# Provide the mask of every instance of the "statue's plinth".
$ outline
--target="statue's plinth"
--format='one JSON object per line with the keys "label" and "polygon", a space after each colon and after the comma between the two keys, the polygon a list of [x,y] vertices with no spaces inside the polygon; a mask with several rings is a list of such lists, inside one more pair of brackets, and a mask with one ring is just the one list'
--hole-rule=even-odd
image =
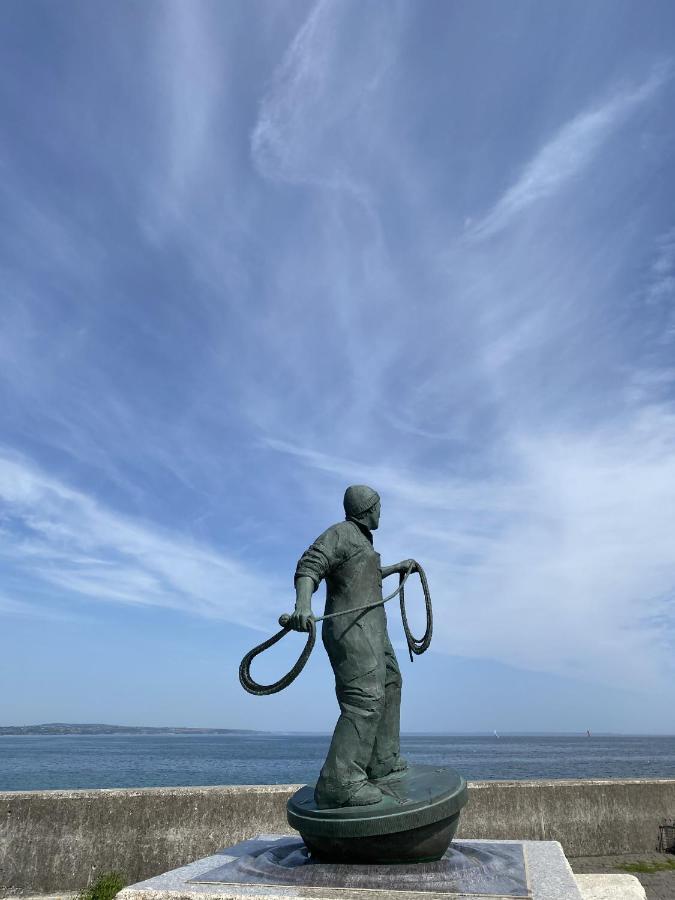
{"label": "statue's plinth", "polygon": [[[214,855],[124,889],[116,900],[275,900],[363,900],[370,897],[374,900],[422,900],[426,896],[435,900],[583,900],[571,870],[558,843],[546,841],[483,841],[455,840],[438,862],[374,865],[325,863],[315,859],[297,836],[268,834],[224,849]],[[605,894],[612,900],[616,895]]]}
{"label": "statue's plinth", "polygon": [[374,805],[319,809],[314,800],[314,787],[306,786],[296,792],[287,804],[288,823],[300,833],[313,857],[323,862],[377,864],[437,861],[443,856],[456,832],[460,813],[468,798],[465,779],[450,767],[412,766],[402,772],[374,782],[383,791],[383,799]]}

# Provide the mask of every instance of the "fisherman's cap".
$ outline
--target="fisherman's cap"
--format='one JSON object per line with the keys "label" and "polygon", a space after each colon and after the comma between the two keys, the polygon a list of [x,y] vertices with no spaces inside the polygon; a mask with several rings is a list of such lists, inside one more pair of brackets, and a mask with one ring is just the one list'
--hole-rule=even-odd
{"label": "fisherman's cap", "polygon": [[352,485],[346,489],[344,497],[344,507],[347,517],[357,518],[372,508],[380,499],[379,494],[373,489],[365,485]]}

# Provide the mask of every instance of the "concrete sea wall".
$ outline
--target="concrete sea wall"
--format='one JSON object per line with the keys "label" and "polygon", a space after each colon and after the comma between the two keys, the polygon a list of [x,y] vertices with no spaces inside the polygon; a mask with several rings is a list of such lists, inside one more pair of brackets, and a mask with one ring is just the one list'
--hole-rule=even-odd
{"label": "concrete sea wall", "polygon": [[[131,883],[155,875],[262,832],[290,832],[285,816],[285,802],[297,786],[273,785],[187,788],[21,792],[0,792],[0,896],[81,889],[101,871],[116,870]],[[658,837],[658,825],[675,814],[675,779],[646,780],[471,782],[469,803],[462,814],[459,837],[560,840],[568,856],[588,856],[654,850]]]}

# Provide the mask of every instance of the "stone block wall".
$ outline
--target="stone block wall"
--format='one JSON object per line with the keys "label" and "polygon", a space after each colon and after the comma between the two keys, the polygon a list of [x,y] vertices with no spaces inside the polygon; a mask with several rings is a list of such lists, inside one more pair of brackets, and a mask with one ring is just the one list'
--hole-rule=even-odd
{"label": "stone block wall", "polygon": [[[189,788],[126,789],[0,793],[0,896],[79,890],[102,871],[117,870],[131,883],[178,866],[259,833],[290,833],[285,816],[285,803],[297,786],[266,785]],[[652,851],[658,839],[658,824],[675,815],[675,779],[652,780],[474,782],[469,785],[470,798],[460,820],[459,837],[503,839],[540,839],[560,841],[569,857]]]}

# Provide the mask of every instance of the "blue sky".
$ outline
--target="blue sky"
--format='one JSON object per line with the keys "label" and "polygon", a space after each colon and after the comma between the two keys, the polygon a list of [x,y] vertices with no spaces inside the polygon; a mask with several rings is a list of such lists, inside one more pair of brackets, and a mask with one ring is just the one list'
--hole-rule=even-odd
{"label": "blue sky", "polygon": [[[415,556],[427,569],[435,607],[435,643],[413,666],[399,653],[404,678],[403,727],[409,730],[597,730],[674,732],[675,556],[675,7],[670,2],[307,2],[9,2],[0,8],[0,286],[0,723],[77,720],[329,731],[336,717],[330,670],[320,647],[295,686],[274,698],[249,698],[237,683],[238,661],[292,607],[294,562],[316,535],[341,516],[341,496],[347,483],[371,483],[382,495],[382,522],[375,541],[386,563]],[[261,680],[288,669],[303,640],[291,635],[254,669]],[[390,608],[391,637],[402,647],[398,612]]]}

